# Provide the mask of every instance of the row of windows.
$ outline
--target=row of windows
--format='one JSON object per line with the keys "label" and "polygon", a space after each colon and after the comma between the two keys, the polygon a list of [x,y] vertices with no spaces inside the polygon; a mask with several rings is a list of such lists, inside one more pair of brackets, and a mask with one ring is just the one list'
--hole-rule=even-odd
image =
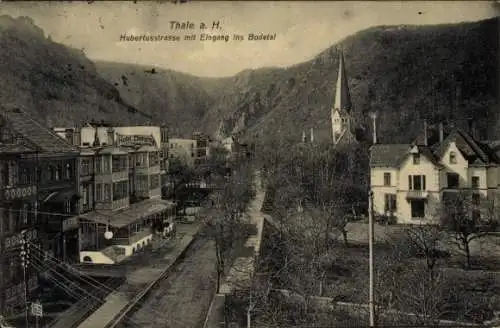
{"label": "row of windows", "polygon": [[[409,190],[426,190],[425,179],[425,175],[408,175],[408,182]],[[447,188],[455,189],[460,187],[460,182],[459,175],[455,173],[447,173]],[[384,186],[392,186],[392,175],[388,172],[384,172]],[[480,184],[480,178],[477,176],[471,176],[471,188],[479,188]]]}
{"label": "row of windows", "polygon": [[[128,169],[128,167],[146,167],[148,156],[149,156],[149,166],[154,166],[159,165],[161,155],[157,152],[150,152],[149,154],[143,153],[127,155],[118,155],[112,156],[111,170],[110,171],[109,156],[104,156],[96,157],[95,166],[97,173],[101,173],[122,172]],[[93,161],[92,158],[85,158],[81,160],[80,168],[81,168],[81,176],[91,175],[94,171]]]}
{"label": "row of windows", "polygon": [[[425,200],[411,200],[410,202],[411,218],[425,218],[426,207]],[[397,209],[397,203],[395,194],[384,194],[384,213],[395,213]],[[480,194],[472,194],[472,205],[480,205]]]}
{"label": "row of windows", "polygon": [[94,163],[92,158],[82,158],[80,164],[80,172],[81,176],[86,176],[90,175],[94,173]]}
{"label": "row of windows", "polygon": [[333,120],[335,121],[334,122],[338,124],[341,120],[343,124],[346,124],[347,123],[347,119],[346,118],[342,118],[342,119],[337,118]]}
{"label": "row of windows", "polygon": [[4,161],[0,167],[1,173],[1,186],[11,186],[19,184],[24,185],[32,184],[43,181],[56,181],[69,180],[74,178],[74,160],[66,160],[50,163],[46,166],[36,168],[32,166],[23,166],[23,164],[18,164],[14,161]]}
{"label": "row of windows", "polygon": [[126,171],[128,168],[128,156],[126,155],[114,155],[116,156],[112,156],[112,172],[119,172]]}
{"label": "row of windows", "polygon": [[113,201],[114,201],[128,197],[128,181],[122,181],[113,184]]}
{"label": "row of windows", "polygon": [[[457,164],[457,157],[456,152],[451,151],[449,154],[448,162],[451,164]],[[413,155],[413,164],[416,165],[420,164],[420,154],[416,153],[414,154]]]}
{"label": "row of windows", "polygon": [[159,158],[159,153],[154,152],[150,152],[152,153],[149,153],[149,165],[150,167],[154,166],[159,165],[159,161],[160,157]]}

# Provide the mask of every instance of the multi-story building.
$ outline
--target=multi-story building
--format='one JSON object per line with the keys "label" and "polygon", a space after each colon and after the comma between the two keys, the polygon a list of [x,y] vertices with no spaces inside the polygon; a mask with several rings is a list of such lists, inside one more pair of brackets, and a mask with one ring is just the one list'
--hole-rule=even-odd
{"label": "multi-story building", "polygon": [[161,184],[163,172],[161,162],[165,160],[162,156],[164,150],[162,145],[166,145],[164,138],[166,134],[162,128],[153,126],[117,127],[101,126],[88,126],[74,129],[55,129],[59,135],[69,140],[80,148],[80,189],[81,195],[78,218],[80,227],[80,261],[94,263],[116,263],[131,255],[149,243],[153,236],[152,228],[159,225],[166,220],[173,220],[174,205],[161,199]]}
{"label": "multi-story building", "polygon": [[192,139],[196,141],[195,146],[196,147],[195,151],[195,155],[194,164],[197,165],[201,165],[206,163],[210,155],[210,138],[206,135],[200,132],[195,132]]}
{"label": "multi-story building", "polygon": [[169,159],[177,158],[190,167],[193,167],[195,164],[195,160],[197,157],[197,141],[194,139],[169,138],[168,142],[169,146]]}
{"label": "multi-story building", "polygon": [[411,144],[375,144],[370,147],[371,189],[373,193],[373,204],[375,213],[382,215],[395,215],[398,223],[412,224],[431,223],[438,223],[439,216],[437,212],[439,205],[447,195],[463,190],[469,191],[472,196],[472,202],[478,204],[483,200],[496,201],[496,196],[500,187],[500,159],[496,153],[495,142],[489,142],[479,141],[477,137],[473,137],[472,127],[469,132],[454,127],[446,137],[441,123],[439,129],[439,137],[436,143],[430,142],[426,127],[422,138]]}
{"label": "multi-story building", "polygon": [[31,263],[26,270],[28,299],[35,293],[38,287],[38,273],[48,269],[44,262],[46,253],[61,260],[77,256],[77,241],[74,237],[78,227],[69,224],[71,215],[75,213],[78,197],[76,167],[78,150],[60,138],[49,129],[41,125],[19,108],[1,108],[0,120],[0,240],[2,247],[0,254],[2,269],[0,273],[0,311],[4,314],[10,314],[24,309],[24,286],[20,255],[20,246],[24,234],[31,251]]}

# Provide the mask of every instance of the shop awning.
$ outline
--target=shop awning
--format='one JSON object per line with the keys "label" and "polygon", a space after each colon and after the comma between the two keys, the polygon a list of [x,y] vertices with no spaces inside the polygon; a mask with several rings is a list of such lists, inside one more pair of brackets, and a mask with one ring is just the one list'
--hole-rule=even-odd
{"label": "shop awning", "polygon": [[133,204],[128,208],[107,213],[93,211],[79,216],[81,219],[103,224],[108,224],[114,227],[119,228],[125,227],[144,218],[174,207],[174,203],[169,201],[158,199],[149,199],[138,203]]}

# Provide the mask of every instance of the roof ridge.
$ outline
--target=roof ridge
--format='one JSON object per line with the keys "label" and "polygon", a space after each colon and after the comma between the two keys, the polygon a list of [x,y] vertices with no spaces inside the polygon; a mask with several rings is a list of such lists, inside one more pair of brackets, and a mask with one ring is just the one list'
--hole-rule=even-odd
{"label": "roof ridge", "polygon": [[[22,114],[25,112],[19,108],[15,107],[16,108],[6,108],[3,106],[2,106],[4,110],[1,114],[3,118],[7,121],[12,125],[11,119],[9,119],[8,115],[4,115],[9,112],[13,113],[17,113],[14,110],[18,111],[21,115]],[[34,150],[37,151],[39,147],[38,146],[30,137],[18,132],[19,131],[15,131],[17,135],[18,134],[21,135],[21,136],[34,146]]]}
{"label": "roof ridge", "polygon": [[487,162],[489,161],[489,157],[487,153],[482,149],[476,140],[466,132],[462,129],[459,129],[459,133],[462,138],[466,141],[476,154],[480,156],[482,161]]}
{"label": "roof ridge", "polygon": [[[15,115],[17,114],[27,121],[32,124],[37,128],[48,133],[50,136],[55,138],[60,141],[63,145],[68,147],[72,149],[73,151],[78,152],[78,149],[73,145],[68,142],[62,138],[46,126],[42,125],[41,123],[34,119],[23,109],[19,107],[5,108],[6,109],[2,115],[6,120],[10,122],[11,126],[13,124],[13,120],[9,117],[8,113]],[[14,128],[18,134],[22,135],[23,137],[35,146],[35,149],[40,149],[47,150],[46,147],[41,146],[37,143],[32,140],[28,135],[19,132]]]}

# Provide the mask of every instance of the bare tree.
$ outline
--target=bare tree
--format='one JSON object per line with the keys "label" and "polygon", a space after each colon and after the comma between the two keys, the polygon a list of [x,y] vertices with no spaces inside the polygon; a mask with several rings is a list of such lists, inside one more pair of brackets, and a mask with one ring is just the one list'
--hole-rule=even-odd
{"label": "bare tree", "polygon": [[450,193],[445,194],[443,204],[439,211],[442,225],[453,233],[454,238],[460,250],[464,251],[466,256],[466,265],[469,269],[472,265],[471,260],[471,250],[470,246],[472,241],[483,237],[496,230],[499,222],[498,210],[494,202],[489,200],[483,199],[480,194],[463,191],[462,192]]}
{"label": "bare tree", "polygon": [[398,253],[401,258],[408,259],[420,258],[425,260],[426,270],[432,275],[435,271],[439,260],[449,254],[440,248],[442,248],[443,242],[446,236],[446,232],[441,229],[438,225],[414,225],[407,227],[400,233],[394,234],[390,237],[390,241],[393,247],[393,251]]}
{"label": "bare tree", "polygon": [[414,251],[404,247],[415,247],[408,243],[393,244],[393,251],[385,256],[379,255],[376,268],[375,292],[376,302],[376,321],[380,323],[389,319],[421,325],[434,325],[445,312],[444,296],[445,292],[445,281],[441,272],[436,268],[435,264],[428,266],[427,262],[423,267],[414,261],[410,256]]}
{"label": "bare tree", "polygon": [[251,165],[244,164],[239,167],[236,174],[232,174],[227,182],[223,187],[216,190],[210,195],[203,215],[205,224],[209,228],[208,232],[215,242],[215,247],[217,263],[217,292],[219,292],[221,280],[226,268],[226,260],[230,254],[236,242],[242,240],[247,232],[244,228],[243,215],[249,202],[254,197],[254,192]]}

